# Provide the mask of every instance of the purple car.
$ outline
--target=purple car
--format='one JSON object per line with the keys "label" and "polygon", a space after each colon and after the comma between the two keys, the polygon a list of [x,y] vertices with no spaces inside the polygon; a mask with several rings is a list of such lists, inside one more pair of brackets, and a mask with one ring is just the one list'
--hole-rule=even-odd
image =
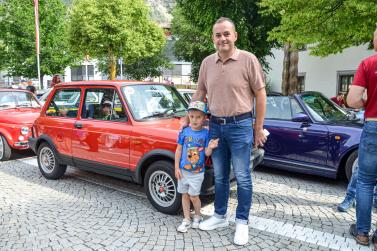
{"label": "purple car", "polygon": [[345,174],[349,180],[358,159],[358,149],[362,128],[362,122],[339,107],[319,92],[304,92],[290,96],[267,96],[267,107],[265,123],[265,127],[270,133],[267,141],[265,145],[264,166],[273,167],[295,172],[317,175],[332,178],[336,178],[341,174]]}

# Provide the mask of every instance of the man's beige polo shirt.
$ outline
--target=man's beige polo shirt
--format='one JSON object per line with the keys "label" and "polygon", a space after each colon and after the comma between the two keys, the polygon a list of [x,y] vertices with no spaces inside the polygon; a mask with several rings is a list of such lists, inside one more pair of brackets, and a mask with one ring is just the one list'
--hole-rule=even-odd
{"label": "man's beige polo shirt", "polygon": [[257,58],[251,53],[242,50],[236,49],[234,53],[226,62],[222,62],[217,52],[205,58],[202,63],[199,73],[198,84],[198,90],[203,90],[207,92],[209,109],[211,113],[216,116],[233,116],[238,115],[252,111],[253,107],[254,91],[258,90],[264,87],[264,76],[262,68]]}

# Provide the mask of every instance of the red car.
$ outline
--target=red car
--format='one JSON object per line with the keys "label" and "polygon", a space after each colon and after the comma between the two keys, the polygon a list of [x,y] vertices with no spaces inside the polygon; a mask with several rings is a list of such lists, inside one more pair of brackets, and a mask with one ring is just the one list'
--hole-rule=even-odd
{"label": "red car", "polygon": [[[181,117],[185,116],[187,104],[174,87],[165,84],[118,81],[89,81],[85,82],[65,83],[56,85],[48,97],[40,116],[35,122],[33,128],[33,137],[29,137],[31,147],[37,155],[39,168],[43,176],[49,179],[57,179],[64,175],[67,165],[136,182],[144,185],[147,195],[153,206],[163,213],[176,214],[181,206],[180,195],[176,192],[177,185],[174,175],[174,156]],[[208,166],[206,172],[205,181],[202,187],[202,193],[212,193],[214,181],[212,168]]]}
{"label": "red car", "polygon": [[31,134],[31,128],[33,123],[40,113],[41,107],[39,103],[31,92],[25,90],[13,89],[5,89],[1,88],[0,91],[0,161],[8,160],[11,156],[13,150],[24,150],[29,148],[28,138]]}

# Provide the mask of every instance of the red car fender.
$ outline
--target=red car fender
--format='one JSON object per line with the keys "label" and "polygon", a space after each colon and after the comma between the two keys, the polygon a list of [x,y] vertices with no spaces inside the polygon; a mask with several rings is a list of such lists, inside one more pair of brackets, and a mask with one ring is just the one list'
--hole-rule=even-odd
{"label": "red car fender", "polygon": [[[0,133],[4,138],[5,136],[5,138],[10,146],[14,146],[13,145],[14,140],[12,136],[9,132],[9,131],[5,129],[3,127],[2,128],[0,123],[0,125]],[[9,127],[9,125],[5,125],[8,127]]]}

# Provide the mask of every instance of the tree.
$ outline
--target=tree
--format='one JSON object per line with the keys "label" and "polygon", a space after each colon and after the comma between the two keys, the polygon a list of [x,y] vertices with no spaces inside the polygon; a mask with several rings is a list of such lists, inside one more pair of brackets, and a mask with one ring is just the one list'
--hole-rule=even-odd
{"label": "tree", "polygon": [[[162,75],[163,68],[169,68],[170,66],[168,59],[161,53],[157,54],[157,55],[139,60],[132,64],[123,64],[123,75],[128,79],[138,80],[142,80],[149,77],[157,77]],[[99,70],[102,72],[106,72],[107,69],[109,69],[108,60],[104,59],[99,61]],[[116,66],[116,71],[119,72],[120,68],[119,63]]]}
{"label": "tree", "polygon": [[259,1],[243,0],[236,1],[214,0],[203,1],[199,0],[177,0],[177,4],[173,13],[172,34],[176,37],[175,48],[175,53],[178,58],[192,62],[192,78],[196,82],[201,61],[208,55],[214,52],[214,47],[211,37],[213,24],[219,17],[223,16],[231,18],[235,23],[238,34],[237,48],[244,49],[250,51],[255,54],[264,66],[268,68],[265,58],[267,55],[271,55],[271,49],[277,44],[273,41],[267,41],[269,31],[278,24],[278,17],[271,15],[267,15],[263,16],[259,14]]}
{"label": "tree", "polygon": [[[22,76],[35,79],[38,75],[35,44],[34,1],[5,0],[0,2],[0,69],[7,69],[9,76]],[[60,73],[76,59],[75,55],[70,53],[65,35],[65,21],[67,12],[67,8],[61,0],[39,0],[40,45],[41,73],[42,80],[44,75],[50,75]]]}
{"label": "tree", "polygon": [[108,62],[109,67],[108,71],[110,79],[115,79],[116,75],[116,64],[117,58],[122,57],[126,64],[132,64],[144,58],[152,57],[160,52],[165,43],[165,38],[162,29],[148,19],[148,9],[142,0],[74,0],[70,17],[68,28],[69,40],[73,50],[81,54],[82,56],[89,55],[93,58],[101,59],[106,58]]}
{"label": "tree", "polygon": [[262,0],[261,6],[264,8],[263,12],[268,15],[273,15],[277,17],[281,17],[281,21],[280,25],[274,28],[270,34],[270,41],[278,40],[282,43],[293,43],[297,48],[306,44],[312,55],[323,56],[342,52],[346,48],[367,43],[371,40],[377,19],[376,0],[335,0],[321,1],[317,0],[309,2],[305,0]]}

